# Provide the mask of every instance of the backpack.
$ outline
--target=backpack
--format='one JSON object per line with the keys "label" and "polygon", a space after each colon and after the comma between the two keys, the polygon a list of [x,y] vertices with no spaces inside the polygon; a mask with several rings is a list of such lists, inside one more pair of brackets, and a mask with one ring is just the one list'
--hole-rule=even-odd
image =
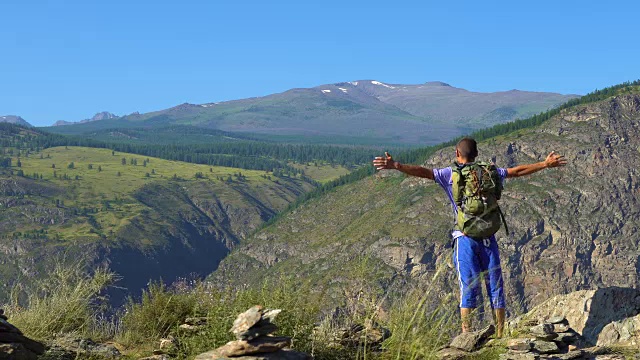
{"label": "backpack", "polygon": [[452,167],[452,188],[453,198],[457,208],[457,218],[455,224],[455,229],[474,239],[485,239],[495,234],[503,223],[508,234],[508,229],[503,214],[498,205],[502,191],[502,183],[495,164],[479,162],[461,164],[455,163]]}

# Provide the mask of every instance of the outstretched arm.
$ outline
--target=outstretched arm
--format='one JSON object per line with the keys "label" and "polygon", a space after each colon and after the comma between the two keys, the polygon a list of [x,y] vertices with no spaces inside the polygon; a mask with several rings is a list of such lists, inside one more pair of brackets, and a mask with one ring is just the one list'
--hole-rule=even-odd
{"label": "outstretched arm", "polygon": [[568,163],[564,156],[558,155],[552,151],[545,160],[537,163],[517,166],[512,168],[507,168],[507,176],[508,178],[524,176],[529,175],[544,169],[549,168],[564,166]]}
{"label": "outstretched arm", "polygon": [[405,165],[393,160],[393,159],[389,153],[385,152],[385,156],[381,157],[377,157],[373,160],[373,164],[377,170],[386,169],[394,169],[402,172],[409,175],[414,176],[431,179],[433,180],[434,178],[433,170],[425,167],[414,165]]}

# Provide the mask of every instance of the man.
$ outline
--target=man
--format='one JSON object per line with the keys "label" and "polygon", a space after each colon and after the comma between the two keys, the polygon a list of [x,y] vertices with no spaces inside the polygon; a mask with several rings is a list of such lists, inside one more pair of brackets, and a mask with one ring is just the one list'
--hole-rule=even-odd
{"label": "man", "polygon": [[[494,234],[486,239],[475,239],[468,236],[459,230],[454,230],[452,235],[455,242],[454,251],[454,265],[457,271],[461,294],[460,309],[462,324],[462,331],[467,332],[471,330],[470,317],[472,310],[476,308],[476,299],[480,291],[481,275],[486,274],[486,280],[497,329],[496,336],[502,338],[505,318],[505,303],[503,287],[503,282],[497,243]],[[458,207],[454,200],[452,189],[453,184],[452,177],[454,170],[450,167],[435,169],[431,169],[415,165],[407,165],[394,161],[390,154],[386,153],[384,157],[376,157],[373,162],[377,170],[386,169],[395,169],[409,175],[433,180],[443,188],[451,201],[454,213],[454,219],[457,218]],[[507,169],[501,168],[496,169],[500,179],[529,175],[544,169],[557,167],[566,165],[567,161],[564,157],[556,154],[552,151],[544,161],[532,164],[522,165]],[[474,163],[478,155],[477,144],[473,138],[464,138],[457,143],[455,151],[458,166]]]}

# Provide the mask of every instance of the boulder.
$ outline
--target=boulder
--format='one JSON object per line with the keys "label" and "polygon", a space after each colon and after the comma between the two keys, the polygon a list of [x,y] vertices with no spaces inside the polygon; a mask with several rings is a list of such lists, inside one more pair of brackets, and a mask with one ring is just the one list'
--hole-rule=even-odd
{"label": "boulder", "polygon": [[454,338],[449,346],[449,347],[458,349],[469,352],[472,352],[477,350],[481,347],[488,341],[489,337],[495,333],[495,329],[494,325],[490,325],[482,330],[474,332],[470,332],[462,333]]}
{"label": "boulder", "polygon": [[542,354],[553,354],[559,352],[560,350],[558,346],[555,342],[549,341],[545,341],[536,339],[532,343],[532,349]]}
{"label": "boulder", "polygon": [[601,346],[609,346],[613,345],[624,346],[632,346],[640,349],[640,315],[636,315],[636,316],[613,322],[604,326],[598,337],[596,345]]}
{"label": "boulder", "polygon": [[243,334],[259,322],[262,316],[262,306],[256,305],[246,311],[238,316],[234,322],[232,327],[230,331],[236,335],[239,340],[244,339]]}
{"label": "boulder", "polygon": [[[558,295],[533,308],[524,318],[529,319],[547,319],[564,317],[570,326],[587,341],[592,344],[598,344],[599,337],[606,326],[614,322],[622,322],[626,319],[640,314],[640,290],[629,288],[609,287],[596,290],[583,290],[564,295]],[[613,344],[616,334],[608,333],[601,343]]]}
{"label": "boulder", "polygon": [[437,355],[438,359],[443,360],[463,360],[469,357],[469,353],[466,352],[455,348],[446,347],[438,351]]}
{"label": "boulder", "polygon": [[250,355],[262,353],[268,353],[275,352],[290,346],[291,344],[291,339],[287,337],[276,337],[264,336],[250,341],[242,340],[238,340],[232,341],[216,349],[217,352],[220,357],[236,357],[246,355]]}
{"label": "boulder", "polygon": [[195,360],[310,360],[314,359],[309,355],[301,352],[285,349],[276,352],[264,354],[251,355],[247,356],[231,357],[222,357],[215,353],[215,350],[204,353],[199,355],[195,357]]}

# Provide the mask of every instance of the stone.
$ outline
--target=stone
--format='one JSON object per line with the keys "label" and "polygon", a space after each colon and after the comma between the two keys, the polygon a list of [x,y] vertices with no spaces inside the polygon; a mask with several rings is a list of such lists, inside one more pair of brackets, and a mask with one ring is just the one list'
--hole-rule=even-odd
{"label": "stone", "polygon": [[554,324],[567,324],[567,321],[565,317],[563,316],[552,316],[546,320],[547,323]]}
{"label": "stone", "polygon": [[554,359],[555,358],[559,360],[570,360],[579,359],[583,357],[584,353],[582,350],[574,350],[567,352],[568,353],[554,355]]}
{"label": "stone", "polygon": [[240,334],[242,334],[258,323],[262,317],[262,306],[256,305],[246,311],[238,316],[234,322],[232,327],[230,331],[235,334],[238,339],[242,339]]}
{"label": "stone", "polygon": [[480,348],[487,341],[489,337],[495,333],[495,328],[493,325],[489,325],[489,326],[482,330],[474,332],[470,332],[462,333],[454,338],[451,343],[450,347],[459,349],[468,352],[472,352]]}
{"label": "stone", "polygon": [[38,356],[34,353],[28,350],[23,344],[17,343],[4,343],[0,345],[0,359],[13,360],[37,360]]}
{"label": "stone", "polygon": [[545,336],[553,333],[554,327],[552,324],[543,323],[532,327],[528,330],[532,335],[539,336]]}
{"label": "stone", "polygon": [[561,332],[556,334],[558,335],[554,340],[559,342],[570,343],[578,339],[578,334],[574,332]]}
{"label": "stone", "polygon": [[570,330],[570,327],[566,324],[553,324],[553,332],[560,333],[562,332],[566,332]]}
{"label": "stone", "polygon": [[122,355],[114,343],[97,343],[88,338],[80,338],[68,335],[55,338],[48,352],[62,354],[73,354],[75,358],[79,356],[91,358],[116,359],[122,356]]}
{"label": "stone", "polygon": [[174,351],[176,349],[177,343],[176,339],[172,336],[168,336],[170,337],[160,339],[159,348],[161,350],[165,353]]}
{"label": "stone", "polygon": [[443,360],[462,360],[467,358],[469,354],[469,353],[466,352],[459,349],[448,347],[447,347],[438,351],[436,355],[438,359]]}
{"label": "stone", "polygon": [[[640,312],[640,290],[630,288],[608,287],[595,290],[582,290],[573,292],[569,294],[555,296],[533,308],[525,317],[530,319],[549,318],[553,316],[564,316],[570,326],[588,342],[592,344],[598,344],[598,338],[606,326],[614,322],[621,322],[628,318],[637,316]],[[599,344],[609,343],[617,341],[614,336],[604,335],[603,339]]]}
{"label": "stone", "polygon": [[556,353],[560,350],[558,346],[555,342],[550,341],[534,340],[532,343],[532,348],[538,352],[542,354],[549,354]]}
{"label": "stone", "polygon": [[265,323],[263,324],[257,325],[241,333],[236,334],[237,340],[245,340],[247,341],[255,339],[261,336],[265,336],[273,333],[279,329],[275,324],[269,323]]}
{"label": "stone", "polygon": [[510,339],[507,344],[507,348],[511,350],[522,351],[528,351],[532,349],[532,343],[531,339],[525,338],[517,338],[515,339]]}
{"label": "stone", "polygon": [[558,334],[556,333],[549,333],[551,334],[541,335],[536,335],[536,339],[547,341],[555,340],[558,336]]}
{"label": "stone", "polygon": [[569,347],[567,348],[569,352],[576,350],[577,350],[577,346],[571,344],[567,346]]}
{"label": "stone", "polygon": [[181,324],[178,328],[186,332],[189,332],[194,333],[199,331],[205,328],[205,326],[201,325],[194,325],[188,324],[184,323],[186,324]]}
{"label": "stone", "polygon": [[601,346],[610,346],[614,345],[619,346],[631,346],[640,347],[640,315],[636,315],[636,316],[612,322],[604,326],[597,339],[596,345]]}
{"label": "stone", "polygon": [[275,352],[290,346],[291,344],[291,339],[287,337],[272,337],[264,336],[251,341],[239,340],[232,341],[216,349],[218,355],[222,357],[236,357],[246,355]]}
{"label": "stone", "polygon": [[201,354],[195,357],[195,360],[310,360],[314,359],[309,355],[301,352],[287,349],[286,349],[271,353],[236,357],[221,357],[212,351]]}
{"label": "stone", "polygon": [[499,357],[500,360],[539,360],[541,355],[533,353],[530,352],[520,353],[509,352],[505,354],[500,354]]}

